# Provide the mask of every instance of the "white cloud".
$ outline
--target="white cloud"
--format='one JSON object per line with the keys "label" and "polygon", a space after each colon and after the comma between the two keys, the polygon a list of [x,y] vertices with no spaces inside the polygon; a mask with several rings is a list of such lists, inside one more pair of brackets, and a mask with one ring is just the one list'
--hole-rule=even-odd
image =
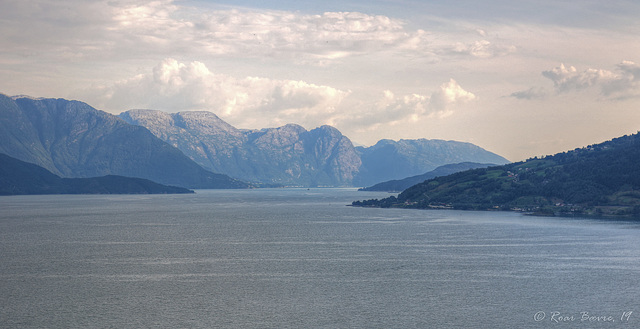
{"label": "white cloud", "polygon": [[384,126],[388,127],[410,122],[414,123],[427,119],[432,121],[444,118],[453,114],[458,106],[478,99],[475,95],[463,89],[453,78],[443,84],[430,95],[418,94],[397,95],[386,89],[379,98],[370,102],[361,102],[354,106],[350,104],[345,104],[341,107],[350,106],[348,112],[335,116],[334,120],[338,126],[359,131],[372,131]]}
{"label": "white cloud", "polygon": [[322,61],[335,60],[354,55],[398,49],[415,48],[425,43],[423,31],[412,32],[406,31],[402,21],[379,15],[370,15],[354,12],[329,12],[319,15],[304,15],[296,13],[273,11],[255,12],[249,11],[229,10],[211,12],[194,25],[195,38],[205,51],[211,54],[237,54],[243,56],[263,56],[291,58]]}
{"label": "white cloud", "polygon": [[516,51],[516,47],[512,45],[498,45],[486,40],[478,40],[469,43],[457,42],[453,46],[444,47],[440,52],[443,54],[459,55],[470,56],[480,58],[486,58],[503,56]]}
{"label": "white cloud", "polygon": [[212,72],[201,62],[182,63],[174,59],[165,59],[148,72],[109,85],[95,86],[79,92],[79,98],[84,99],[94,106],[115,112],[119,112],[134,108],[148,108],[172,112],[194,110],[207,110],[215,113],[233,125],[243,128],[259,128],[280,126],[289,123],[296,123],[311,128],[324,124],[334,125],[344,129],[368,130],[383,126],[392,126],[404,122],[415,122],[425,119],[439,119],[451,115],[456,110],[456,106],[475,100],[476,96],[462,88],[455,80],[451,79],[429,94],[415,94],[396,95],[390,90],[383,91],[380,98],[367,100],[366,96],[328,86],[317,85],[303,81],[287,80],[277,80],[255,77],[239,78]]}
{"label": "white cloud", "polygon": [[[424,31],[409,31],[405,29],[405,22],[382,15],[371,15],[355,12],[329,12],[318,15],[307,15],[296,12],[268,10],[255,11],[244,9],[202,11],[185,3],[172,0],[160,0],[145,2],[122,0],[83,1],[71,0],[63,4],[52,0],[38,0],[27,6],[24,1],[9,0],[10,4],[0,5],[0,10],[4,9],[4,18],[15,26],[2,32],[8,36],[16,37],[25,33],[25,21],[35,21],[26,28],[31,35],[28,41],[44,40],[53,47],[54,55],[63,48],[78,49],[79,45],[92,45],[83,49],[83,55],[96,58],[111,56],[118,58],[136,56],[140,57],[179,52],[202,56],[236,56],[248,58],[272,57],[290,59],[302,62],[318,62],[331,61],[355,55],[387,51],[414,49],[427,46]],[[24,45],[32,48],[44,46],[40,43]]]}
{"label": "white cloud", "polygon": [[396,96],[389,90],[383,92],[383,98],[377,101],[373,107],[374,111],[372,114],[374,115],[373,119],[381,123],[393,123],[410,118],[415,118],[426,113],[430,97],[418,94],[411,94],[400,96]]}
{"label": "white cloud", "polygon": [[325,64],[351,57],[384,53],[423,56],[437,54],[441,56],[460,55],[485,58],[504,55],[515,51],[515,46],[498,44],[487,40],[487,32],[476,27],[468,32],[476,37],[480,34],[484,40],[455,40],[459,36],[447,35],[443,40],[441,35],[435,36],[421,29],[408,29],[406,21],[382,15],[372,15],[356,12],[328,12],[316,15],[274,10],[255,11],[246,9],[214,10],[203,11],[184,2],[172,0],[159,0],[144,2],[127,0],[69,1],[39,0],[28,1],[8,0],[8,3],[0,3],[0,16],[4,23],[0,44],[6,50],[29,52],[40,52],[50,58],[82,58],[94,60],[153,59],[186,55],[190,58],[235,57],[256,59],[275,58],[291,60],[299,64]]}
{"label": "white cloud", "polygon": [[122,111],[134,108],[149,108],[169,111],[208,110],[216,113],[226,120],[242,127],[258,127],[275,126],[292,122],[304,125],[314,125],[318,121],[329,120],[336,108],[349,93],[332,87],[316,85],[301,81],[268,79],[264,78],[248,77],[240,79],[226,75],[213,73],[201,62],[181,63],[174,59],[165,59],[150,72],[120,81],[112,85],[92,88],[83,92],[85,98],[94,99],[93,105],[109,109]]}
{"label": "white cloud", "polygon": [[458,104],[463,104],[472,101],[476,99],[476,95],[463,89],[454,79],[450,79],[450,81],[441,85],[439,89],[431,95],[429,106],[429,110],[439,116],[446,116],[450,115],[453,107]]}
{"label": "white cloud", "polygon": [[600,69],[595,69],[591,68],[581,71],[572,66],[567,67],[563,64],[551,70],[542,72],[543,76],[553,81],[555,89],[559,93],[564,93],[588,89],[589,88],[596,88],[600,90],[600,94],[608,98],[619,99],[640,96],[640,65],[630,61],[624,61],[617,65],[617,72]]}
{"label": "white cloud", "polygon": [[602,86],[602,92],[607,96],[619,99],[631,98],[640,96],[640,65],[630,61],[624,61],[617,65],[618,70],[620,73],[616,78]]}
{"label": "white cloud", "polygon": [[575,67],[571,66],[567,67],[562,63],[560,66],[542,73],[544,77],[546,77],[553,81],[555,89],[559,92],[564,92],[583,89],[614,79],[615,75],[609,71],[597,69],[589,69],[579,72]]}

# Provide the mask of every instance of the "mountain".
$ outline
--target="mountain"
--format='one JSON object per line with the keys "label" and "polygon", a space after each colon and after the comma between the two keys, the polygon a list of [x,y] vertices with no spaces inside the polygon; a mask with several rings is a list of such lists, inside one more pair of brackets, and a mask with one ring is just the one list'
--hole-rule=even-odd
{"label": "mountain", "polygon": [[471,170],[429,180],[411,187],[394,197],[378,200],[356,201],[353,205],[366,206],[424,208],[441,207],[461,209],[505,209],[529,211],[544,214],[556,214],[561,213],[607,215],[640,215],[640,134],[634,134],[609,141],[542,158],[533,158],[526,161],[488,168]]}
{"label": "mountain", "polygon": [[11,98],[0,94],[0,152],[23,161],[36,164],[59,176],[79,178],[115,175],[144,178],[164,184],[193,188],[246,188],[247,184],[224,175],[212,173],[204,169],[184,155],[181,151],[157,138],[146,129],[138,126],[131,125],[113,115],[95,109],[85,103],[60,99],[36,99],[24,97]]}
{"label": "mountain", "polygon": [[433,170],[442,165],[465,162],[505,164],[510,161],[494,153],[490,152],[470,143],[452,141],[420,139],[414,140],[407,140],[403,139],[398,141],[383,139],[373,146],[356,148],[362,160],[362,165],[357,176],[354,180],[354,186],[368,186],[385,181],[402,179],[409,176],[419,175]]}
{"label": "mountain", "polygon": [[0,152],[0,195],[41,194],[158,194],[193,193],[193,191],[183,188],[163,185],[144,179],[110,175],[96,178],[62,178],[39,166],[16,159]]}
{"label": "mountain", "polygon": [[461,163],[444,165],[424,174],[409,177],[399,180],[392,180],[376,184],[370,187],[362,188],[359,190],[364,191],[377,191],[400,192],[414,185],[422,182],[426,180],[441,176],[446,176],[455,173],[467,170],[479,168],[485,168],[490,166],[494,166],[497,164],[485,164],[469,162],[465,162]]}
{"label": "mountain", "polygon": [[308,131],[299,125],[289,124],[281,127],[258,130],[240,130],[228,124],[211,112],[199,111],[190,111],[171,114],[153,110],[130,110],[119,115],[128,123],[145,127],[156,136],[179,149],[190,158],[205,168],[244,180],[259,183],[292,186],[350,186],[361,164],[360,160],[350,140],[333,127],[324,126]]}
{"label": "mountain", "polygon": [[130,110],[119,115],[130,124],[146,127],[156,136],[179,149],[196,162],[205,168],[247,181],[271,184],[302,186],[366,186],[392,179],[398,179],[431,171],[442,165],[467,161],[498,164],[509,163],[506,159],[472,144],[452,141],[430,140],[382,140],[372,147],[354,147],[351,141],[336,129],[330,126],[324,126],[308,131],[299,125],[289,124],[282,127],[257,130],[242,130],[229,125],[211,112],[183,112],[171,114],[153,110]]}
{"label": "mountain", "polygon": [[149,110],[133,110],[122,113],[119,117],[97,110],[82,102],[59,99],[37,99],[19,96],[12,98],[0,94],[0,151],[18,159],[38,165],[62,177],[90,177],[113,175],[144,178],[164,184],[193,188],[245,188],[250,185],[239,180],[254,182],[262,186],[368,186],[385,180],[398,179],[430,171],[441,165],[463,162],[508,163],[506,159],[468,143],[436,140],[382,140],[373,146],[355,148],[348,138],[331,126],[322,126],[308,131],[299,125],[289,124],[281,127],[256,130],[243,130],[233,127],[210,112],[184,112],[172,114]]}

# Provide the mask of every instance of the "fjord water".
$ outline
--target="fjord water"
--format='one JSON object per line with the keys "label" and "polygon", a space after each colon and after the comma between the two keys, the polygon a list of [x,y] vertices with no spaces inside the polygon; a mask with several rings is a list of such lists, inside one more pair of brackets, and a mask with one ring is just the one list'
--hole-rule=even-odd
{"label": "fjord water", "polygon": [[5,328],[544,328],[548,327],[621,328],[640,327],[640,224],[632,221],[528,217],[517,213],[357,208],[344,206],[354,200],[384,197],[386,193],[360,192],[350,189],[261,189],[257,190],[199,190],[195,195],[103,196],[16,196],[0,198],[0,327]]}

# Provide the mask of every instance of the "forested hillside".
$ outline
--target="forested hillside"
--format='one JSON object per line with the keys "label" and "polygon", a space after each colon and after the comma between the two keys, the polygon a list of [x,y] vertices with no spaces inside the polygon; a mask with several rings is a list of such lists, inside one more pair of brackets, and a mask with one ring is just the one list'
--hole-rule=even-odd
{"label": "forested hillside", "polygon": [[410,187],[396,197],[379,200],[355,201],[353,205],[366,206],[425,208],[488,209],[508,209],[550,214],[565,213],[616,215],[640,214],[640,135],[636,134],[614,139],[610,141],[541,158],[533,158],[526,161],[499,166],[472,170],[433,179]]}
{"label": "forested hillside", "polygon": [[424,174],[413,176],[398,180],[392,180],[379,183],[369,187],[358,189],[362,191],[377,191],[400,192],[416,184],[418,184],[426,180],[441,176],[444,176],[463,171],[472,169],[489,167],[490,166],[494,166],[497,164],[485,164],[470,162],[462,162],[464,163],[449,164],[438,167],[435,169]]}

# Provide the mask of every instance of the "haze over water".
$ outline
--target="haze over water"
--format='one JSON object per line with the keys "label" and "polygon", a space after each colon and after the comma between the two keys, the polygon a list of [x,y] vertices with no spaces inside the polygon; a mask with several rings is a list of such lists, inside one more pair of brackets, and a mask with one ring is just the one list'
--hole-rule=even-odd
{"label": "haze over water", "polygon": [[201,190],[192,195],[117,196],[17,196],[0,198],[0,328],[139,328],[154,327],[179,328],[521,328],[566,327],[597,328],[636,327],[640,322],[640,243],[638,222],[585,219],[527,217],[516,213],[380,209],[345,207],[354,200],[384,197],[386,193],[358,192],[353,189],[263,189],[255,190]]}

